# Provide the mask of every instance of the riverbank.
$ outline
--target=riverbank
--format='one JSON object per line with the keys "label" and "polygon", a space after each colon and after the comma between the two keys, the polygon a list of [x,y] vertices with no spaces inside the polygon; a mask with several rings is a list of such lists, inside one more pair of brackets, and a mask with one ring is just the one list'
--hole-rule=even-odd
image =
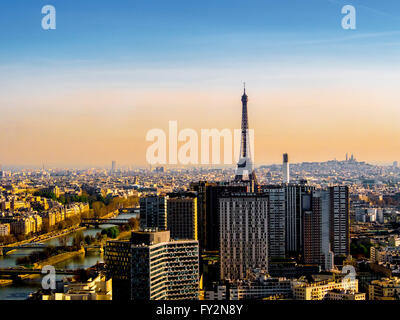
{"label": "riverbank", "polygon": [[[87,269],[100,262],[100,263],[104,262],[104,253],[100,251],[97,246],[98,242],[94,241],[91,245],[87,246],[87,250],[86,254],[72,255],[72,258],[68,258],[57,264],[53,264],[56,269],[70,270]],[[19,300],[28,298],[29,294],[42,288],[41,281],[43,275],[39,274],[37,278],[24,280],[17,284],[13,283],[9,285],[0,285],[0,300]],[[18,268],[16,260],[21,257],[28,256],[37,249],[31,248],[33,249],[17,249],[15,253],[2,256],[0,256],[0,266],[3,268]],[[82,232],[84,237],[88,236],[97,238],[97,234],[102,232],[102,231],[109,226],[103,226],[100,228],[96,228],[92,227],[88,228],[77,228],[75,232],[70,232],[73,230],[68,230],[68,236],[63,229],[63,233],[67,239],[62,243],[72,244],[74,238],[76,233]],[[44,241],[45,246],[56,246],[60,245],[57,239]],[[126,213],[121,213],[118,217],[125,219],[135,218],[136,214]],[[123,231],[121,236],[124,238],[130,235],[130,231],[127,232]],[[52,234],[52,238],[61,236],[59,234],[56,235],[54,231]],[[64,277],[61,275],[57,275],[57,280],[61,280]],[[101,240],[104,247],[106,241],[105,239]],[[88,249],[89,246],[97,247],[92,249]],[[44,263],[42,261],[38,263]]]}
{"label": "riverbank", "polygon": [[0,287],[2,287],[7,286],[12,284],[12,280],[0,279]]}
{"label": "riverbank", "polygon": [[[85,251],[84,248],[79,249],[79,250],[71,252],[66,252],[55,256],[49,257],[49,258],[33,264],[34,269],[42,269],[44,266],[49,265],[55,265],[59,263],[73,258],[80,255],[85,255]],[[4,279],[0,280],[0,287],[4,287],[7,286],[12,285],[13,281],[12,280]],[[22,280],[27,279],[34,279],[39,277],[42,275],[35,274],[31,275],[27,274],[28,275],[22,275],[20,276]]]}
{"label": "riverbank", "polygon": [[65,231],[59,234],[53,235],[39,241],[36,242],[40,242],[39,243],[58,238],[60,237],[67,236],[72,233],[80,231],[86,230],[86,227],[79,226],[77,227],[72,228],[68,229],[65,229]]}
{"label": "riverbank", "polygon": [[76,251],[68,252],[66,252],[55,256],[49,257],[49,258],[34,264],[34,268],[36,268],[40,269],[47,265],[54,265],[66,260],[70,259],[78,255],[85,255],[85,251],[84,248],[82,248]]}
{"label": "riverbank", "polygon": [[60,231],[55,231],[35,237],[25,240],[18,242],[12,243],[4,246],[7,247],[15,247],[30,243],[40,243],[64,236],[68,236],[70,234],[75,232],[80,231],[86,230],[86,227],[80,226],[75,226],[77,227],[73,227]]}

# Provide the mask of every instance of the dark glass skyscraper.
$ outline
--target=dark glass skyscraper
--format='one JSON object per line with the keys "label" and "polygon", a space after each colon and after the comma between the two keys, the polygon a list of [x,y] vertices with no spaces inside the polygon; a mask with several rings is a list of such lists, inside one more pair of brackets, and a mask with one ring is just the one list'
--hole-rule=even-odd
{"label": "dark glass skyscraper", "polygon": [[198,192],[198,203],[199,229],[203,230],[199,234],[200,247],[205,250],[210,251],[215,251],[219,250],[219,199],[223,193],[224,194],[234,192],[248,192],[249,188],[247,185],[226,183],[228,184],[209,183],[204,181],[191,184],[191,189]]}
{"label": "dark glass skyscraper", "polygon": [[303,195],[311,193],[315,188],[311,186],[304,184],[288,184],[284,186],[285,190],[286,214],[285,221],[286,253],[289,255],[296,255],[303,252],[303,243],[304,242],[303,235]]}
{"label": "dark glass skyscraper", "polygon": [[142,230],[149,228],[156,228],[159,230],[167,230],[167,197],[165,196],[149,195],[151,196],[141,197],[140,200],[140,226]]}

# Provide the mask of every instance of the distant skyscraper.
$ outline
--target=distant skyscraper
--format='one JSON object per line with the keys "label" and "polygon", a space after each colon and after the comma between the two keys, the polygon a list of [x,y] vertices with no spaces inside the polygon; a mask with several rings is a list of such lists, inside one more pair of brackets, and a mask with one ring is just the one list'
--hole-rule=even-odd
{"label": "distant skyscraper", "polygon": [[285,192],[285,188],[278,185],[272,186],[262,186],[260,191],[268,196],[268,235],[269,241],[268,246],[269,258],[285,258],[286,254],[285,235],[285,221],[286,211]]}
{"label": "distant skyscraper", "polygon": [[244,279],[254,269],[259,269],[268,271],[268,196],[254,193],[237,193],[220,197],[219,219],[220,217],[220,278],[234,280]]}
{"label": "distant skyscraper", "polygon": [[289,154],[285,153],[283,155],[283,164],[282,168],[283,178],[283,183],[287,183],[287,185],[290,181],[290,177],[289,164],[288,155]]}
{"label": "distant skyscraper", "polygon": [[198,193],[198,232],[200,247],[202,249],[210,251],[214,251],[219,250],[219,199],[222,194],[233,192],[248,192],[250,187],[244,184],[228,183],[211,183],[203,181],[191,183],[190,188]]}
{"label": "distant skyscraper", "polygon": [[168,194],[167,205],[167,228],[170,232],[171,238],[176,239],[191,239],[198,240],[198,225],[197,202],[197,197],[196,193],[190,192],[183,192],[181,193],[172,193]]}
{"label": "distant skyscraper", "polygon": [[346,256],[350,254],[350,250],[349,221],[349,190],[347,186],[337,186],[329,188],[330,196],[330,205],[331,209],[330,216],[330,238],[332,250],[334,252],[335,256],[340,255]]}
{"label": "distant skyscraper", "polygon": [[333,255],[338,256],[347,256],[349,252],[349,199],[347,186],[330,187],[326,190],[313,191],[311,194],[303,195],[303,199],[304,235],[304,263],[316,263],[326,270],[332,269],[333,265]]}
{"label": "distant skyscraper", "polygon": [[155,170],[157,173],[164,173],[164,167],[162,166],[158,166],[160,167],[156,167]]}
{"label": "distant skyscraper", "polygon": [[107,241],[105,249],[105,259],[107,274],[112,278],[113,300],[197,300],[199,291],[199,257],[198,240],[188,240],[170,241],[169,230],[161,232],[133,232],[130,241],[123,240],[117,241]]}
{"label": "distant skyscraper", "polygon": [[304,252],[303,256],[305,264],[318,264],[325,270],[329,270],[333,269],[333,252],[331,251],[330,238],[330,191],[322,190],[320,191],[315,191],[310,194],[303,195],[304,239]]}
{"label": "distant skyscraper", "polygon": [[149,228],[161,230],[167,230],[167,197],[163,196],[159,196],[153,195],[155,196],[140,197],[140,226],[142,230]]}
{"label": "distant skyscraper", "polygon": [[394,161],[393,163],[393,167],[396,168],[398,167],[398,161]]}
{"label": "distant skyscraper", "polygon": [[112,174],[116,172],[116,161],[114,160],[112,161],[111,172]]}
{"label": "distant skyscraper", "polygon": [[200,250],[204,250],[206,246],[207,240],[207,225],[208,219],[206,211],[207,211],[207,195],[206,195],[208,186],[215,185],[206,181],[200,181],[198,182],[194,182],[190,183],[190,190],[197,192],[197,213],[198,237]]}
{"label": "distant skyscraper", "polygon": [[254,168],[254,165],[251,158],[250,141],[248,121],[248,117],[247,106],[248,98],[244,87],[244,92],[241,99],[242,103],[242,112],[241,135],[241,143],[239,160],[237,166],[235,176],[235,181],[245,181],[245,174],[249,175],[247,181],[250,181],[253,185],[253,186],[257,184],[257,181]]}
{"label": "distant skyscraper", "polygon": [[285,190],[285,201],[286,209],[285,221],[286,253],[290,255],[295,255],[301,253],[303,250],[303,219],[302,200],[302,196],[311,192],[315,187],[304,184],[289,184],[284,186]]}

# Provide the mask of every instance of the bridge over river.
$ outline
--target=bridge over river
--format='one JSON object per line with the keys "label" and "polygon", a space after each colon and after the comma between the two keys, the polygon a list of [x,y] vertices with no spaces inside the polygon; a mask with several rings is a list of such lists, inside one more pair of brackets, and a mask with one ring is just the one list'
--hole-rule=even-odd
{"label": "bridge over river", "polygon": [[0,246],[0,255],[5,255],[11,251],[13,251],[19,249],[43,249],[47,246],[45,244],[41,243],[24,243],[26,244],[16,245],[12,245]]}
{"label": "bridge over river", "polygon": [[[24,268],[17,267],[13,268],[0,268],[0,279],[6,279],[11,280],[14,282],[19,282],[27,278],[29,279],[30,274],[31,275],[44,275],[48,274],[48,271],[40,269],[30,269]],[[54,269],[55,275],[76,275],[78,272],[78,270],[60,269]]]}
{"label": "bridge over river", "polygon": [[117,225],[123,225],[128,223],[129,221],[129,219],[125,218],[112,218],[108,219],[100,218],[84,218],[83,220],[82,218],[81,225],[84,226],[93,226],[97,227],[100,225],[108,224]]}

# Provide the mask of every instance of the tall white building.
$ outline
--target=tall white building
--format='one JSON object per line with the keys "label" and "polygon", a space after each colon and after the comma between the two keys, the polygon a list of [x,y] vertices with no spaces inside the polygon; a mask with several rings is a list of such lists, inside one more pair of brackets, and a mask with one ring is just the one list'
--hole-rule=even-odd
{"label": "tall white building", "polygon": [[349,191],[348,186],[336,186],[334,187],[329,187],[330,197],[330,205],[331,209],[330,220],[330,238],[332,251],[334,252],[335,256],[341,255],[346,256],[350,254],[350,247],[349,224]]}
{"label": "tall white building", "polygon": [[288,155],[289,154],[285,153],[283,155],[283,163],[282,167],[283,179],[283,183],[289,183],[290,181],[289,163],[288,159]]}
{"label": "tall white building", "polygon": [[237,280],[245,278],[253,269],[259,269],[267,271],[268,267],[268,198],[266,195],[251,193],[234,193],[225,195],[220,198],[220,211],[220,275],[221,279]]}

